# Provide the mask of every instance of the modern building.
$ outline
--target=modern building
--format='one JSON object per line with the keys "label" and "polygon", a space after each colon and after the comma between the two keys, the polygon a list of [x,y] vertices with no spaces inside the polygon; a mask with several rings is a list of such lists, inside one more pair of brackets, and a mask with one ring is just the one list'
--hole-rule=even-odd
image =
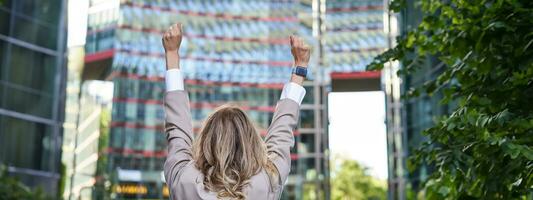
{"label": "modern building", "polygon": [[56,198],[60,177],[60,162],[64,113],[65,85],[66,69],[65,65],[66,29],[66,1],[62,0],[39,1],[25,0],[2,0],[0,4],[0,164],[8,166],[9,175],[16,176],[25,184],[31,187],[41,187],[50,195]]}
{"label": "modern building", "polygon": [[337,0],[327,0],[325,15],[326,15],[324,35],[322,42],[323,46],[322,55],[323,66],[326,73],[325,77],[333,92],[375,91],[381,90],[381,72],[375,71],[366,71],[366,66],[378,55],[388,47],[386,32],[384,30],[384,2],[380,0],[347,1]]}
{"label": "modern building", "polygon": [[330,72],[337,73],[349,73],[366,71],[366,65],[370,63],[373,59],[387,48],[387,42],[383,24],[383,18],[384,12],[383,1],[379,0],[347,1],[337,0],[326,1],[326,34],[324,38],[324,58],[323,56],[324,65]]}
{"label": "modern building", "polygon": [[67,131],[65,127],[65,139],[64,139],[62,160],[66,168],[64,189],[62,194],[64,199],[95,199],[95,193],[98,188],[96,186],[96,180],[101,178],[98,173],[100,152],[105,144],[109,131],[106,125],[110,122],[110,99],[113,87],[111,82],[99,81],[92,80],[83,82],[80,91],[79,97],[76,102],[65,109],[76,110],[75,122],[72,122],[75,128]]}
{"label": "modern building", "polygon": [[[289,80],[292,61],[287,37],[292,34],[304,36],[317,49],[321,49],[317,39],[320,35],[319,5],[318,1],[246,1],[242,2],[224,1],[117,1],[106,1],[92,0],[90,3],[85,62],[83,79],[95,79],[108,80],[114,82],[114,90],[109,145],[97,158],[105,160],[106,170],[96,180],[96,184],[105,187],[96,191],[108,191],[111,198],[139,199],[152,198],[168,198],[168,192],[162,174],[162,168],[166,155],[166,141],[162,123],[164,115],[162,104],[165,68],[160,34],[174,22],[183,22],[186,36],[180,53],[182,70],[190,97],[195,130],[199,130],[202,121],[214,108],[227,102],[238,104],[243,107],[254,121],[260,133],[264,135],[273,115],[274,105],[279,98],[283,84]],[[315,60],[311,66],[313,72],[309,81],[305,83],[307,94],[302,106],[300,126],[296,132],[296,145],[291,156],[293,160],[292,170],[283,195],[283,199],[300,199],[304,198],[325,199],[329,190],[326,119],[326,87],[317,77],[320,73],[319,61]]]}

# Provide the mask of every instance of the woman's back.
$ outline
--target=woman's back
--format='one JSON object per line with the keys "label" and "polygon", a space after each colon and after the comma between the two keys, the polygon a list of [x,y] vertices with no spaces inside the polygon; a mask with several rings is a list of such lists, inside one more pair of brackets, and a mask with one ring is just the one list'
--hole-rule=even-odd
{"label": "woman's back", "polygon": [[[180,90],[168,91],[165,96],[165,105],[166,117],[165,130],[167,134],[167,139],[169,143],[167,159],[164,166],[165,178],[171,193],[172,199],[207,199],[220,197],[221,191],[216,192],[206,187],[205,182],[206,178],[213,178],[207,176],[198,168],[192,154],[193,135],[188,96],[187,92]],[[284,98],[292,87],[292,94],[299,94],[303,97],[305,90],[289,84],[282,92],[282,98],[278,103],[270,126],[265,139],[266,149],[269,161],[274,165],[276,173],[274,177],[270,176],[265,168],[259,169],[258,173],[250,177],[242,191],[247,199],[276,199],[280,196],[283,184],[287,179],[290,169],[291,162],[290,153],[290,149],[294,144],[293,130],[297,125],[299,113],[299,104],[296,100],[290,98]],[[278,180],[272,180],[273,177]]]}
{"label": "woman's back", "polygon": [[[176,188],[176,192],[174,192],[174,199],[200,199],[213,200],[217,199],[217,193],[206,190],[206,189],[203,183],[204,175],[194,166],[194,162],[192,162],[185,166],[182,173],[180,180]],[[273,187],[271,187],[270,181],[268,175],[265,170],[261,170],[259,173],[251,177],[249,181],[249,185],[245,186],[243,191],[249,199],[263,199],[267,200],[279,199],[282,190],[280,185]]]}

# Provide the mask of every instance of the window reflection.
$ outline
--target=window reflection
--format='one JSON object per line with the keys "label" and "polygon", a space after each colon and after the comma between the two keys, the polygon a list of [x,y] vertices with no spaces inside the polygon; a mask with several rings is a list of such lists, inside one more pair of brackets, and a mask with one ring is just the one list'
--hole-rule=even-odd
{"label": "window reflection", "polygon": [[301,110],[300,113],[300,127],[303,128],[314,128],[314,120],[315,114],[313,110]]}
{"label": "window reflection", "polygon": [[52,168],[54,162],[51,158],[53,150],[53,144],[51,136],[51,126],[39,123],[25,121],[5,116],[0,116],[0,127],[2,127],[2,134],[0,134],[0,160],[4,163],[16,167],[33,169],[38,170],[52,171],[57,170]]}

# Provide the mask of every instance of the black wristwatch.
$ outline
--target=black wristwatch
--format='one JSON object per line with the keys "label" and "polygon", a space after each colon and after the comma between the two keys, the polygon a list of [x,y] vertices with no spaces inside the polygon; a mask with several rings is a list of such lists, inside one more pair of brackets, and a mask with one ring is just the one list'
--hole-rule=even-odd
{"label": "black wristwatch", "polygon": [[305,67],[297,66],[292,69],[292,73],[302,77],[306,78],[307,72],[307,68]]}

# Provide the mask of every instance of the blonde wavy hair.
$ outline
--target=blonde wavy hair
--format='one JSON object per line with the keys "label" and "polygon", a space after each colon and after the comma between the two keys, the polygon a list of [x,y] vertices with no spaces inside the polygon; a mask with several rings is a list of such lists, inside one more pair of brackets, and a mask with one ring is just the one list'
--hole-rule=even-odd
{"label": "blonde wavy hair", "polygon": [[209,116],[205,122],[201,131],[194,143],[193,148],[193,156],[196,163],[196,167],[204,174],[203,184],[209,191],[216,192],[218,198],[245,199],[246,197],[243,191],[244,187],[248,185],[251,177],[257,174],[263,169],[267,172],[272,185],[278,182],[279,176],[276,169],[273,164],[268,158],[265,144],[261,137],[244,111],[235,106],[230,105],[226,105],[219,108]]}

